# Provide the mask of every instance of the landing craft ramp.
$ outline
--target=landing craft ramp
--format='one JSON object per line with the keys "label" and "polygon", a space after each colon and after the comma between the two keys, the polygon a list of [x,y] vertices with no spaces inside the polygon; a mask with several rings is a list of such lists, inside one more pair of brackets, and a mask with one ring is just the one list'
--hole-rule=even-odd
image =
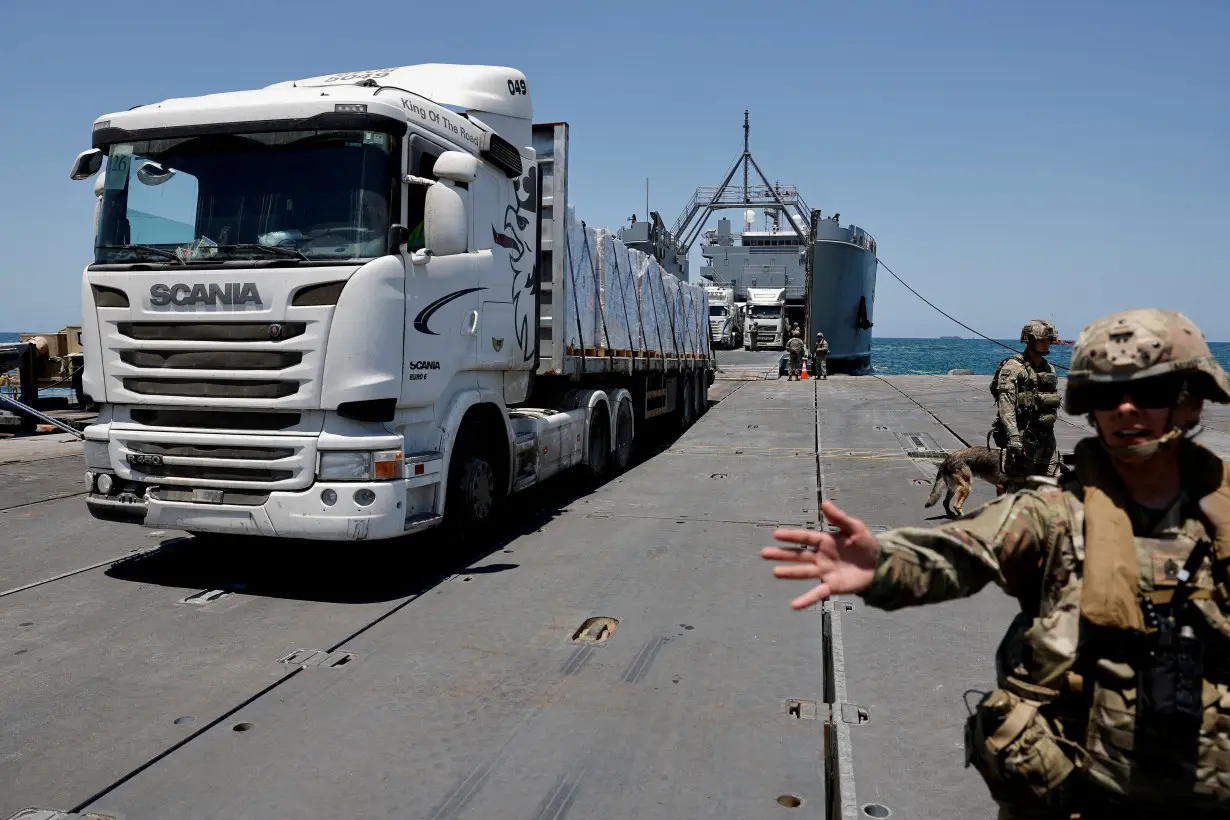
{"label": "landing craft ramp", "polygon": [[[995,589],[966,600],[893,614],[868,609],[856,597],[820,611],[791,612],[787,600],[805,587],[775,580],[757,553],[778,523],[816,526],[819,493],[877,527],[934,523],[938,511],[923,509],[936,451],[981,442],[992,411],[985,377],[840,377],[796,383],[774,378],[778,353],[720,355],[733,371],[769,372],[768,378],[718,380],[710,394],[718,403],[687,433],[628,473],[587,494],[559,484],[544,487],[514,519],[508,541],[468,555],[427,539],[337,552],[321,545],[207,545],[175,532],[157,533],[93,520],[74,493],[82,471],[78,446],[54,437],[0,443],[0,658],[0,817],[55,818],[60,811],[115,818],[369,817],[444,818],[810,817],[985,818],[995,810],[975,771],[962,767],[963,691],[991,686],[993,651],[1013,612],[1012,602]],[[1202,441],[1230,454],[1230,414],[1217,407]],[[1084,434],[1084,420],[1065,418],[1059,436],[1065,449]],[[992,498],[991,488],[977,482],[969,506]]]}

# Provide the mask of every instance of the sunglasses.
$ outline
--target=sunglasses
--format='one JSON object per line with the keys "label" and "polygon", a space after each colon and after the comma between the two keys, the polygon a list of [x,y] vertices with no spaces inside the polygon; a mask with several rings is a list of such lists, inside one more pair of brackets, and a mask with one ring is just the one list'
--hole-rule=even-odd
{"label": "sunglasses", "polygon": [[1178,401],[1185,383],[1183,379],[1159,378],[1116,385],[1100,385],[1088,390],[1088,404],[1092,410],[1108,411],[1117,409],[1123,402],[1125,396],[1139,409],[1159,409],[1174,406]]}

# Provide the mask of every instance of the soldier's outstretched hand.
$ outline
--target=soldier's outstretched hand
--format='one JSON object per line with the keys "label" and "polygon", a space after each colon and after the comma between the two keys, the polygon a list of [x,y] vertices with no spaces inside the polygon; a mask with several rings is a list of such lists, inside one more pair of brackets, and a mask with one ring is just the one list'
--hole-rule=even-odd
{"label": "soldier's outstretched hand", "polygon": [[802,546],[803,550],[765,547],[761,554],[764,559],[790,563],[774,567],[774,575],[779,578],[794,579],[820,579],[821,583],[791,602],[792,608],[802,609],[835,594],[860,593],[868,588],[873,578],[879,543],[863,522],[847,515],[830,502],[824,501],[821,507],[826,519],[839,529],[837,533],[798,529],[778,528],[773,535],[777,540]]}

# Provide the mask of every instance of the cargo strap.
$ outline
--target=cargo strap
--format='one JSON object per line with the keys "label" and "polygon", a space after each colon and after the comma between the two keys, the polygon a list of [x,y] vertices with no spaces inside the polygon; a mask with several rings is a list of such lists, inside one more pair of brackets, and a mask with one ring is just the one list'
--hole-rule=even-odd
{"label": "cargo strap", "polygon": [[[1230,593],[1224,584],[1220,584],[1212,589],[1203,588],[1195,589],[1185,593],[1182,600],[1211,600],[1220,604],[1230,601]],[[1171,605],[1179,588],[1163,588],[1146,592],[1142,592],[1142,596],[1149,599],[1155,605]]]}

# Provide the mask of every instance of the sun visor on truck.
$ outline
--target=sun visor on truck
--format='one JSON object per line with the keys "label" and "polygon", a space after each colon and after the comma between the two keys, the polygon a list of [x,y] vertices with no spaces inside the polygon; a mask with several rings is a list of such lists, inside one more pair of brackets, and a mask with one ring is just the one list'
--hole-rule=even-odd
{"label": "sun visor on truck", "polygon": [[111,126],[109,120],[100,120],[95,125],[92,136],[92,148],[104,148],[115,143],[143,140],[169,139],[200,136],[279,131],[322,130],[337,129],[375,131],[401,137],[407,133],[407,123],[402,119],[364,111],[336,111],[320,113],[306,118],[288,118],[269,120],[188,124],[130,130]]}

